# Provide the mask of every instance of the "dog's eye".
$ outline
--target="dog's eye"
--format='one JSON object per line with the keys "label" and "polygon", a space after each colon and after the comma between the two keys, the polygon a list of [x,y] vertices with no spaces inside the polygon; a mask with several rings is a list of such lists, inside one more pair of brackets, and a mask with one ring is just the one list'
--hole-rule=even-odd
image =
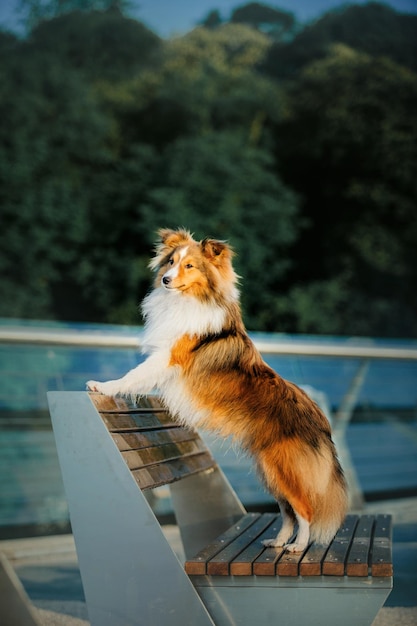
{"label": "dog's eye", "polygon": [[173,265],[174,263],[174,262],[173,258],[170,258],[168,262],[168,265]]}
{"label": "dog's eye", "polygon": [[193,266],[191,263],[187,263],[185,266],[186,269],[190,269],[194,267]]}

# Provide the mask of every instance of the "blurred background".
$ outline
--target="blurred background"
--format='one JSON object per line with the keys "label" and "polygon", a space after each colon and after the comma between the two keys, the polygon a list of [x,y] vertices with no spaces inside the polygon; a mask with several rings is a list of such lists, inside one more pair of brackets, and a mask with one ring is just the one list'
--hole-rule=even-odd
{"label": "blurred background", "polygon": [[[249,3],[221,0],[195,2],[100,0],[3,0],[0,10],[0,537],[67,529],[68,517],[46,405],[47,389],[83,389],[85,379],[120,376],[137,362],[141,319],[138,307],[152,280],[147,265],[158,228],[185,226],[199,238],[210,236],[228,240],[236,251],[235,266],[241,277],[242,308],[247,327],[262,344],[265,357],[283,375],[319,393],[349,450],[359,500],[417,495],[417,2],[401,1],[345,4],[335,1]],[[247,505],[267,496],[255,486],[242,496]],[[233,480],[247,490],[247,471]],[[353,358],[348,349],[353,344],[358,350]]]}
{"label": "blurred background", "polygon": [[[20,0],[17,32],[0,31],[0,216],[2,227],[0,254],[0,317],[131,324],[141,323],[137,307],[150,285],[147,264],[157,228],[186,226],[200,238],[208,235],[229,240],[236,250],[236,269],[242,277],[242,301],[246,325],[252,330],[389,337],[417,336],[417,115],[417,4],[414,14],[404,14],[388,4],[333,5],[333,9],[306,22],[280,6],[251,3],[226,10],[201,8],[200,24],[179,36],[163,37],[140,20],[142,4],[133,5],[123,0]],[[160,13],[158,23],[169,29],[165,7],[182,3],[152,2]]]}

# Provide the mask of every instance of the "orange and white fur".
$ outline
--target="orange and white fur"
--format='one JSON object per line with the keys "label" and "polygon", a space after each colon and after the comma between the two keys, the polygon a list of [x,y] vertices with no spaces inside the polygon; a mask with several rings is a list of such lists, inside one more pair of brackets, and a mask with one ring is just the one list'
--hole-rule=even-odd
{"label": "orange and white fur", "polygon": [[[147,359],[120,379],[104,382],[88,381],[88,389],[108,395],[142,395],[157,389],[164,403],[178,420],[188,426],[212,429],[225,436],[232,435],[254,458],[265,483],[278,502],[283,520],[281,529],[277,536],[263,543],[269,546],[285,546],[291,552],[302,552],[313,539],[321,543],[330,542],[344,518],[347,506],[346,483],[336,455],[328,420],[315,403],[296,385],[283,379],[266,364],[248,336],[242,321],[236,275],[231,264],[232,251],[225,242],[209,239],[195,241],[187,230],[159,230],[160,240],[149,266],[157,272],[155,287],[142,303],[145,323],[144,344]],[[298,526],[297,538],[290,544],[296,521]]]}

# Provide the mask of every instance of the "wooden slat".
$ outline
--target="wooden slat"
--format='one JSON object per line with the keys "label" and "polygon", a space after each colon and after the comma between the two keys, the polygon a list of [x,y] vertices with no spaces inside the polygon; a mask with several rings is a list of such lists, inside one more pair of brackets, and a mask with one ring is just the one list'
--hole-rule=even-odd
{"label": "wooden slat", "polygon": [[169,417],[162,413],[157,416],[157,415],[149,413],[145,414],[132,413],[120,414],[108,414],[102,413],[101,416],[103,420],[110,432],[123,432],[143,430],[148,430],[154,428],[168,427],[173,427],[174,424]]}
{"label": "wooden slat", "polygon": [[113,396],[106,396],[102,394],[94,392],[90,392],[89,395],[94,405],[95,405],[99,412],[104,411],[118,411],[123,412],[138,408],[161,409],[163,408],[158,398],[149,396],[144,397],[140,397],[136,400],[125,397]]}
{"label": "wooden slat", "polygon": [[128,466],[132,470],[134,470],[166,461],[172,461],[176,459],[181,460],[182,458],[186,464],[188,455],[195,455],[207,451],[200,439],[195,441],[188,441],[176,443],[170,443],[163,445],[150,447],[137,450],[123,451],[122,455]]}
{"label": "wooden slat", "polygon": [[116,397],[106,396],[99,393],[93,392],[89,392],[89,396],[94,405],[98,411],[107,410],[113,410],[117,409],[124,410],[128,408],[125,399]]}
{"label": "wooden slat", "polygon": [[276,576],[276,565],[279,560],[286,552],[285,547],[274,548],[265,548],[261,555],[255,560],[252,567],[254,575],[261,576]]}
{"label": "wooden slat", "polygon": [[162,407],[155,408],[149,407],[141,407],[137,406],[125,409],[105,410],[98,411],[102,414],[128,414],[133,413],[144,414],[149,413],[154,414],[169,413],[166,409]]}
{"label": "wooden slat", "polygon": [[328,550],[329,546],[313,543],[304,555],[299,565],[299,574],[303,576],[318,576],[322,574],[322,564]]}
{"label": "wooden slat", "polygon": [[120,451],[137,450],[154,446],[187,441],[201,440],[195,432],[179,427],[174,428],[132,432],[112,433],[112,437]]}
{"label": "wooden slat", "polygon": [[378,515],[376,521],[374,533],[373,545],[371,559],[371,570],[372,576],[382,576],[380,577],[392,576],[393,572],[392,555],[392,517],[389,515]]}
{"label": "wooden slat", "polygon": [[148,466],[137,470],[132,470],[132,474],[142,490],[153,488],[166,484],[172,483],[185,477],[213,467],[217,464],[209,452],[198,454],[167,462]]}
{"label": "wooden slat", "polygon": [[256,539],[256,544],[261,548],[263,548],[258,540],[259,536],[265,529],[265,527],[273,520],[268,517],[262,515],[247,529],[230,543],[220,552],[210,560],[207,566],[207,573],[213,575],[225,575],[232,573],[231,568],[232,562],[236,561],[235,564],[234,572],[243,575],[242,569],[245,565],[243,561],[238,562],[238,558],[242,552],[244,552],[248,546],[253,546]]}
{"label": "wooden slat", "polygon": [[113,396],[106,396],[96,392],[89,392],[90,398],[99,412],[106,412],[110,413],[114,412],[119,413],[123,413],[132,411],[136,412],[149,411],[156,413],[163,412],[167,412],[167,410],[160,401],[159,397],[150,395],[146,396],[129,397]]}
{"label": "wooden slat", "polygon": [[[285,547],[279,547],[275,548],[271,547],[269,548],[264,548],[264,551],[255,560],[252,567],[254,575],[263,576],[276,576],[276,567],[277,563],[286,552]],[[282,520],[281,516],[277,516],[276,520],[272,526],[268,530],[264,539],[270,539],[276,537],[282,526]]]}
{"label": "wooden slat", "polygon": [[375,517],[371,515],[363,515],[359,520],[356,528],[348,558],[346,568],[346,574],[349,576],[368,576],[368,571],[369,567],[368,563],[371,539]]}
{"label": "wooden slat", "polygon": [[358,515],[348,515],[336,535],[323,561],[322,572],[325,575],[343,576],[345,573],[345,562],[351,543],[358,520]]}
{"label": "wooden slat", "polygon": [[278,561],[276,567],[276,571],[277,575],[282,576],[289,576],[291,577],[298,576],[300,563],[303,557],[305,551],[298,553],[285,552]]}
{"label": "wooden slat", "polygon": [[263,522],[263,516],[259,516],[259,518],[247,529],[226,546],[215,556],[207,563],[207,573],[210,575],[228,575],[230,572],[230,564],[254,539],[258,537],[260,533],[264,530],[265,526]]}
{"label": "wooden slat", "polygon": [[230,574],[238,576],[249,575],[253,574],[253,565],[255,560],[264,552],[265,548],[262,544],[263,540],[276,536],[278,530],[275,531],[278,515],[271,513],[267,513],[262,515],[259,526],[260,534],[256,537],[256,541],[252,541],[230,564]]}
{"label": "wooden slat", "polygon": [[168,413],[164,412],[161,412],[157,414],[149,411],[145,413],[140,413],[131,411],[127,413],[100,413],[103,420],[110,432],[120,432],[142,430],[147,430],[151,428],[172,427],[177,426]]}
{"label": "wooden slat", "polygon": [[186,561],[185,566],[185,571],[190,575],[203,575],[207,573],[207,563],[218,554],[224,547],[228,545],[254,523],[260,516],[258,513],[250,513],[245,515],[236,523],[204,548],[194,557]]}
{"label": "wooden slat", "polygon": [[[280,558],[284,555],[286,551],[284,547],[279,548],[264,548],[263,552],[254,560],[252,567],[253,573],[257,576],[275,576],[277,564]],[[278,535],[282,525],[282,519],[280,515],[278,515],[275,521],[260,538],[261,542],[265,539],[272,539]]]}

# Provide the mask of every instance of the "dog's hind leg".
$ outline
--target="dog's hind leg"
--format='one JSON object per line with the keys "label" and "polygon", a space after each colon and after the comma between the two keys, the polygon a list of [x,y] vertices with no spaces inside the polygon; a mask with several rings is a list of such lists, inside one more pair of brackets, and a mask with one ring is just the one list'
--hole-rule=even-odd
{"label": "dog's hind leg", "polygon": [[294,511],[286,500],[282,498],[277,498],[278,503],[282,520],[282,526],[279,532],[275,538],[269,539],[262,542],[265,547],[281,547],[286,546],[293,534],[295,519]]}

